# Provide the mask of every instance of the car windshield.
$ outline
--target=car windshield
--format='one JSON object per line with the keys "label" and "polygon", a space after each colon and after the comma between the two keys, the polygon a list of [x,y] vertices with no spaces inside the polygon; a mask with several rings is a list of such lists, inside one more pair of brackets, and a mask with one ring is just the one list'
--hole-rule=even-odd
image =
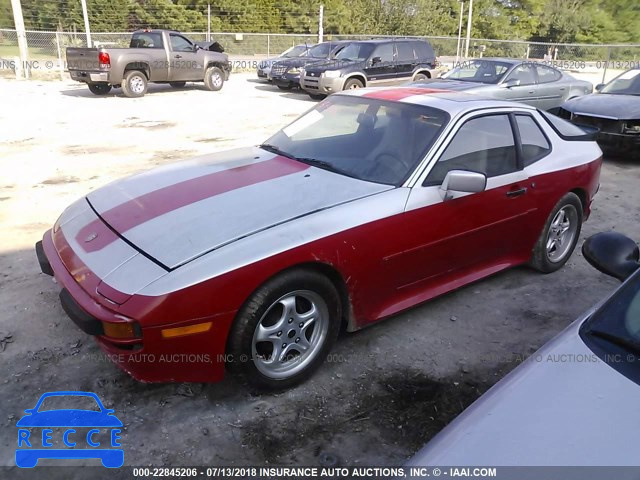
{"label": "car windshield", "polygon": [[629,70],[623,73],[611,81],[602,88],[601,93],[610,94],[640,95],[640,69],[632,69],[634,70]]}
{"label": "car windshield", "polygon": [[482,83],[496,84],[501,81],[511,66],[511,64],[497,61],[481,60],[473,60],[460,63],[454,68],[442,76],[443,78],[464,81]]}
{"label": "car windshield", "polygon": [[[598,349],[608,354],[612,354],[611,358],[621,350],[636,355],[636,361],[640,353],[640,270],[633,275],[631,279],[584,324],[581,330],[583,337],[587,336],[589,345],[595,345]],[[622,361],[617,366],[614,361],[613,367],[626,368]],[[637,362],[631,362],[637,371],[638,366]]]}
{"label": "car windshield", "polygon": [[352,43],[347,46],[338,52],[335,56],[336,59],[348,61],[363,61],[367,59],[371,53],[373,49],[373,45],[368,43]]}
{"label": "car windshield", "polygon": [[424,106],[352,96],[337,95],[330,97],[267,140],[261,147],[267,150],[340,174],[367,181],[391,185],[400,185],[416,167],[449,119],[449,115],[441,110]]}
{"label": "car windshield", "polygon": [[317,45],[316,45],[309,50],[308,56],[318,58],[325,58],[329,56],[334,45],[327,43],[322,43]]}
{"label": "car windshield", "polygon": [[292,47],[284,52],[281,56],[286,58],[290,58],[299,57],[305,55],[306,53],[309,49],[309,47],[305,45],[299,45]]}

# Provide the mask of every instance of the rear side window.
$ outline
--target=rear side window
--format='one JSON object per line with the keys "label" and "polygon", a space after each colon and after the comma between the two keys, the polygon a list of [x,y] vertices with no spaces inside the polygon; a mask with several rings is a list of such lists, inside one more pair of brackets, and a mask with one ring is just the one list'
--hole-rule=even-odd
{"label": "rear side window", "polygon": [[571,123],[548,112],[539,110],[537,110],[553,129],[562,139],[570,141],[591,141],[596,139],[598,129],[588,130],[584,127],[580,127]]}
{"label": "rear side window", "polygon": [[372,57],[380,57],[382,63],[392,63],[394,60],[393,44],[391,42],[387,43],[384,43],[377,46],[374,51]]}
{"label": "rear side window", "polygon": [[435,54],[430,44],[424,41],[416,41],[412,42],[416,55],[419,60],[431,62],[435,61]]}
{"label": "rear side window", "polygon": [[549,142],[542,131],[539,126],[531,116],[527,115],[515,115],[516,121],[520,137],[522,148],[522,157],[524,167],[528,166],[547,155],[552,150]]}
{"label": "rear side window", "polygon": [[162,37],[161,33],[144,32],[146,33],[139,33],[133,34],[130,44],[130,48],[155,48],[160,49],[164,48]]}
{"label": "rear side window", "polygon": [[414,58],[414,52],[412,46],[407,42],[397,42],[396,45],[398,55],[396,60],[399,62],[413,62]]}

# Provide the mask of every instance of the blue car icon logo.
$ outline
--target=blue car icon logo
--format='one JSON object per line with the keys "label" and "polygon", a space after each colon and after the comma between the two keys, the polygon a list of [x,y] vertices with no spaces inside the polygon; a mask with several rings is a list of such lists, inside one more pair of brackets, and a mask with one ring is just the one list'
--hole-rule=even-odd
{"label": "blue car icon logo", "polygon": [[[44,392],[34,408],[25,410],[26,415],[17,422],[18,432],[18,447],[15,453],[15,459],[17,467],[26,468],[35,467],[39,459],[100,459],[105,468],[120,468],[124,462],[124,453],[120,443],[120,438],[122,423],[114,414],[114,410],[105,408],[100,399],[95,393],[75,391]],[[43,405],[44,401],[48,404],[55,403],[74,404],[85,402],[95,409],[75,408],[44,409]]]}

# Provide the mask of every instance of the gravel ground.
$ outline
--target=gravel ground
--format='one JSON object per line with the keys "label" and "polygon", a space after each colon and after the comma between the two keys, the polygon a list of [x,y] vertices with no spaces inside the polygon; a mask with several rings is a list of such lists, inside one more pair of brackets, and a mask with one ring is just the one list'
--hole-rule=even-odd
{"label": "gravel ground", "polygon": [[[58,303],[58,287],[39,270],[32,246],[68,204],[88,191],[114,179],[172,161],[227,148],[256,144],[315,104],[303,94],[283,92],[254,80],[250,74],[235,74],[221,92],[208,92],[198,85],[179,90],[154,85],[143,99],[128,99],[117,93],[97,98],[81,85],[62,82],[23,82],[0,79],[0,372],[0,465],[13,466],[17,419],[47,390],[84,390],[96,392],[124,423],[125,465],[400,465],[474,399],[613,288],[617,283],[590,268],[577,250],[563,270],[546,277],[523,267],[509,270],[418,307],[362,331],[342,336],[324,367],[309,382],[281,394],[259,394],[229,378],[218,384],[144,385],[133,380],[103,358],[91,338],[79,331],[66,316]],[[616,229],[639,239],[640,167],[629,160],[606,160],[593,215],[583,229],[582,238],[601,230]]]}

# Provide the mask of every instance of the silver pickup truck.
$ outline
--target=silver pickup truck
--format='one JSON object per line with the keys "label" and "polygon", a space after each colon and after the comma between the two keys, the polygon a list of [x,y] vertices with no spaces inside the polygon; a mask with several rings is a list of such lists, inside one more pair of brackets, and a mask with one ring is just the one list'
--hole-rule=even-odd
{"label": "silver pickup truck", "polygon": [[227,56],[216,41],[203,47],[175,31],[165,30],[140,30],[133,33],[130,43],[130,48],[67,48],[66,53],[68,70],[72,79],[87,84],[91,92],[97,95],[107,94],[114,87],[122,87],[123,93],[128,97],[140,97],[146,94],[148,83],[167,83],[176,88],[182,88],[187,81],[194,82],[204,82],[207,89],[214,91],[220,90],[230,74],[231,66]]}

